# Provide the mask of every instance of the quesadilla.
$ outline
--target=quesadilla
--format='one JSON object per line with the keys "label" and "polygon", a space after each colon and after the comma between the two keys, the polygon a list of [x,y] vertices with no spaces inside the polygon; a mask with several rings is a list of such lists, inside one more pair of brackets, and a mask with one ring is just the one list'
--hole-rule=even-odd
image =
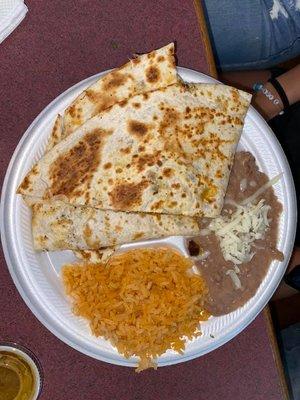
{"label": "quesadilla", "polygon": [[25,177],[18,190],[20,194],[48,199],[58,195],[62,196],[65,202],[76,205],[82,205],[109,210],[181,215],[214,217],[220,214],[236,147],[243,127],[243,123],[251,98],[249,94],[227,86],[216,84],[175,84],[165,88],[131,98],[127,101],[115,105],[92,118],[48,152]]}
{"label": "quesadilla", "polygon": [[[172,84],[177,81],[177,77],[174,54],[174,44],[172,43],[165,47],[137,57],[132,60],[121,68],[116,69],[102,77],[85,91],[79,95],[77,99],[66,109],[64,116],[58,115],[54,123],[53,127],[46,150],[46,153],[57,144],[65,137],[78,127],[78,124],[82,124],[95,112],[99,112],[117,102],[122,101],[131,96],[137,93],[145,93],[152,90]],[[95,250],[80,250],[74,251],[75,255],[79,258],[93,262],[105,261],[114,251],[114,247]],[[39,200],[33,197],[24,196],[25,201],[30,207]],[[164,218],[163,222],[170,226],[169,218]],[[68,129],[64,131],[63,121]],[[137,214],[135,220],[140,219]],[[130,80],[125,78],[130,75]]]}
{"label": "quesadilla", "polygon": [[35,250],[47,250],[51,251],[68,249],[77,250],[99,249],[108,246],[113,246],[125,243],[153,238],[159,238],[172,235],[177,235],[190,236],[195,235],[200,231],[196,220],[188,217],[162,215],[156,214],[156,215],[106,211],[101,210],[89,207],[69,205],[59,200],[52,200],[35,203],[32,210],[32,230]]}
{"label": "quesadilla", "polygon": [[174,54],[174,42],[152,52],[138,56],[119,68],[113,70],[101,78],[82,93],[75,100],[66,110],[64,114],[64,129],[63,136],[65,137],[76,130],[80,126],[84,124],[90,118],[115,104],[135,95],[158,89],[173,84],[177,81],[177,75]]}
{"label": "quesadilla", "polygon": [[[111,256],[115,251],[116,247],[108,247],[95,250],[73,250],[74,255],[78,258],[86,262],[95,263],[106,262]],[[63,120],[61,114],[56,117],[46,149],[46,153],[50,150],[57,144],[62,140],[63,134],[63,126],[62,122]],[[39,199],[27,196],[23,196],[25,203],[30,207],[39,202]],[[35,211],[33,208],[33,213],[35,216]],[[38,218],[34,216],[35,221]],[[54,204],[55,206],[55,200],[53,200]],[[33,236],[35,233],[35,229],[33,233]],[[71,210],[68,211],[71,213]],[[49,207],[49,201],[48,204]]]}
{"label": "quesadilla", "polygon": [[46,151],[47,152],[50,150],[57,144],[62,140],[63,136],[63,119],[61,115],[59,113],[56,118],[47,144],[45,152]]}

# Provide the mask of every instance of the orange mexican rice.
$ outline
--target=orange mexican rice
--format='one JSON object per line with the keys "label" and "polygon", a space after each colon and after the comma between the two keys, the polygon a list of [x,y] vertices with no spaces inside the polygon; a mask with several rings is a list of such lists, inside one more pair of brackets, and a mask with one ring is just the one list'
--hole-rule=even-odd
{"label": "orange mexican rice", "polygon": [[73,299],[73,310],[75,314],[88,319],[93,334],[108,339],[126,358],[136,355],[140,359],[137,371],[152,367],[156,368],[155,359],[169,348],[182,353],[185,347],[185,340],[199,335],[199,322],[208,319],[209,315],[203,307],[203,300],[208,291],[201,277],[190,273],[192,262],[175,251],[164,248],[146,248],[133,250],[113,256],[107,264],[67,265],[63,267],[62,275],[66,292]]}

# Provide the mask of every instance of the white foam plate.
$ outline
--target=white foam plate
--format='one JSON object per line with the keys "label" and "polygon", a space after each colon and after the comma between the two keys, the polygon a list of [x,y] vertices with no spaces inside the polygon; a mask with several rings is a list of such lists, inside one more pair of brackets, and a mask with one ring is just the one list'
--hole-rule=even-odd
{"label": "white foam plate", "polygon": [[[106,341],[92,336],[86,321],[72,314],[70,304],[64,293],[60,276],[60,269],[63,264],[75,260],[71,252],[36,253],[33,249],[31,230],[31,216],[30,211],[16,191],[18,186],[25,174],[42,155],[56,115],[64,110],[77,95],[107,71],[84,80],[63,93],[41,112],[25,133],[15,151],[8,168],[3,187],[1,210],[1,229],[4,252],[10,273],[23,299],[38,319],[54,334],[63,341],[79,351],[102,361],[125,366],[136,366],[137,358],[125,359]],[[271,178],[283,171],[283,177],[274,187],[277,196],[284,206],[279,225],[278,248],[286,255],[283,262],[273,261],[265,278],[258,289],[256,295],[241,308],[225,316],[211,318],[201,325],[202,336],[188,343],[182,356],[170,350],[158,359],[158,366],[164,366],[186,361],[203,355],[221,346],[239,333],[252,321],[268,302],[283,276],[293,248],[296,222],[296,206],[294,185],[289,166],[282,149],[268,125],[254,109],[250,106],[246,119],[244,128],[238,148],[249,150],[255,157],[261,170]],[[184,68],[178,68],[178,72],[186,82],[217,82],[206,75]],[[169,238],[164,240],[178,247],[184,252],[184,244],[182,239]],[[162,243],[156,240],[149,243]]]}

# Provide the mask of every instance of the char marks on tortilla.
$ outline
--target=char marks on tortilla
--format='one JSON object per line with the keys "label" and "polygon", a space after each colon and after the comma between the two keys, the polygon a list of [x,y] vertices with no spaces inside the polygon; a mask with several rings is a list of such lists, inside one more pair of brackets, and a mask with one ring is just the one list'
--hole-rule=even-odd
{"label": "char marks on tortilla", "polygon": [[62,140],[63,134],[63,117],[59,114],[58,114],[54,123],[51,134],[48,141],[46,149],[46,152],[50,150],[57,144]]}
{"label": "char marks on tortilla", "polygon": [[[158,214],[154,215],[148,214],[118,212],[96,209],[91,207],[77,206],[72,205],[59,200],[44,201],[37,202],[33,205],[32,212],[32,231],[35,250],[62,250],[66,249],[79,250],[97,250],[106,247],[119,245],[125,243],[153,238],[159,238],[172,235],[181,235],[192,236],[197,234],[199,230],[198,224],[195,219],[189,217],[162,215]],[[105,258],[113,252],[112,248],[100,251],[97,255],[98,258],[105,253]],[[94,253],[86,252],[81,255],[88,257],[94,257]]]}
{"label": "char marks on tortilla", "polygon": [[[126,105],[116,104],[92,118],[48,152],[25,178],[19,189],[19,193],[48,199],[61,193],[70,204],[91,206],[108,210],[142,212],[213,217],[219,214],[221,210],[234,154],[243,127],[243,123],[250,101],[250,95],[227,86],[215,84],[175,84],[165,88],[129,99]],[[142,105],[137,111],[135,107],[136,102]]]}
{"label": "char marks on tortilla", "polygon": [[[57,159],[50,170],[50,179],[52,183],[51,192],[51,196],[64,195],[67,197],[71,195],[79,195],[83,193],[89,194],[87,190],[89,187],[92,176],[100,162],[101,150],[105,142],[105,138],[111,133],[101,129],[96,128],[85,135],[76,145],[60,156]],[[78,182],[82,183],[80,192],[78,188]]]}
{"label": "char marks on tortilla", "polygon": [[76,130],[80,126],[84,124],[88,119],[119,102],[126,102],[127,99],[138,94],[168,86],[177,82],[177,77],[174,54],[174,44],[171,43],[163,47],[150,53],[141,55],[125,64],[119,68],[113,70],[101,78],[76,98],[72,104],[67,109],[64,114],[64,127],[63,138]]}
{"label": "char marks on tortilla", "polygon": [[[95,112],[101,111],[117,102],[122,108],[127,104],[128,98],[138,92],[143,92],[143,98],[147,99],[147,91],[167,86],[177,81],[174,53],[174,46],[172,43],[162,48],[154,51],[147,55],[138,56],[122,67],[114,70],[101,78],[78,97],[65,112],[64,117],[58,116],[55,121],[46,152],[52,148],[81,124],[89,117],[93,106]],[[57,194],[61,195],[65,192],[74,189],[72,182],[80,177],[88,186],[88,168],[96,161],[92,157],[92,150],[90,144],[81,143],[73,153],[62,158],[59,167],[52,171],[57,177]],[[92,262],[99,262],[108,258],[114,251],[114,247],[105,249],[93,250],[76,250],[76,256]],[[135,214],[133,219],[136,223],[136,230],[129,224],[133,231],[131,239],[143,238],[143,234],[136,231],[142,222],[143,214]],[[173,224],[172,216],[166,216],[160,223],[165,231],[172,233],[169,227]],[[23,196],[29,207],[39,201],[38,197],[28,196]],[[139,170],[143,170],[143,164],[152,162],[149,157],[141,157],[138,162]],[[77,214],[76,220],[79,225],[78,214],[70,207],[68,216],[72,219]],[[129,146],[119,150],[125,154],[130,154],[131,150]],[[138,110],[141,106],[141,102],[134,102],[133,106]],[[67,131],[63,127],[63,119],[69,123]],[[104,169],[112,168],[112,163],[108,162],[104,165]],[[74,171],[69,177],[66,181],[66,171]],[[119,219],[120,213],[114,216]],[[145,69],[150,65],[152,69]],[[123,217],[131,215],[127,213]],[[105,218],[106,226],[107,228],[107,219]],[[76,155],[80,154],[77,160]]]}

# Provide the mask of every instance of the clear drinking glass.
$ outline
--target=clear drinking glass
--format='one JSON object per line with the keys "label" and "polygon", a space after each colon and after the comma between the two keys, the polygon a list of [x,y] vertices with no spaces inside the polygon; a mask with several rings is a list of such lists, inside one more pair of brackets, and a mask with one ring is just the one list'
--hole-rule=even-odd
{"label": "clear drinking glass", "polygon": [[41,392],[43,380],[43,375],[41,366],[35,355],[28,349],[23,346],[10,342],[0,342],[0,400],[37,400]]}

